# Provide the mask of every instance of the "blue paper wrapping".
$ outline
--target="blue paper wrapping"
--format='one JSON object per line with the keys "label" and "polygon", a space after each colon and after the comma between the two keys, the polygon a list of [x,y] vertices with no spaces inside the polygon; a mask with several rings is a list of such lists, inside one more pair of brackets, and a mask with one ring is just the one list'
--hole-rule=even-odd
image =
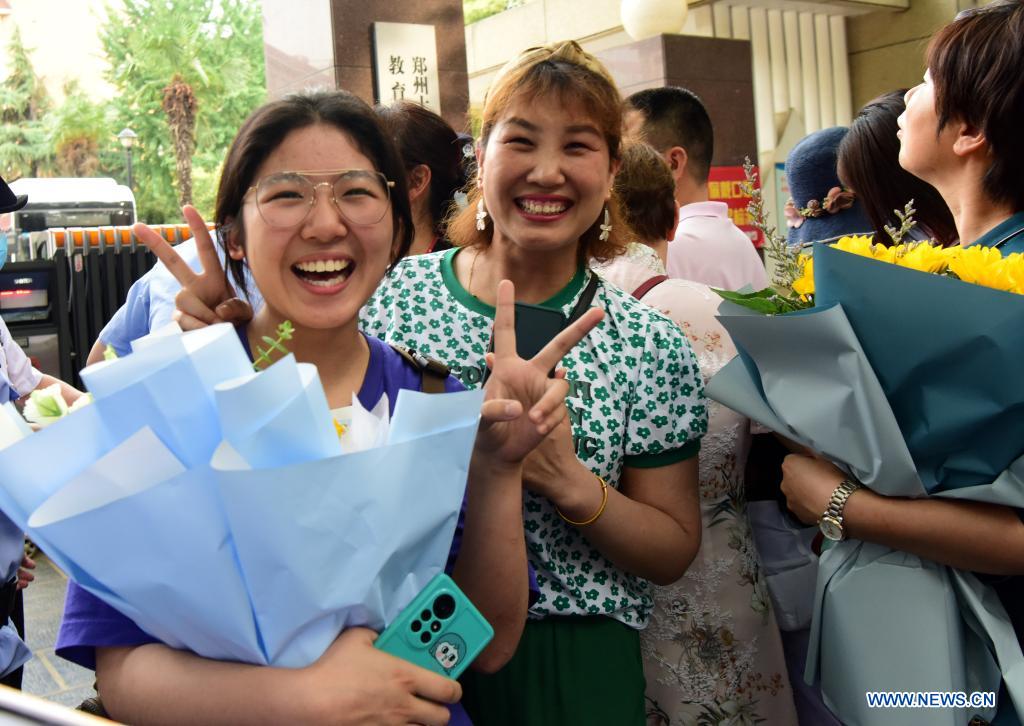
{"label": "blue paper wrapping", "polygon": [[[934,495],[1024,507],[1024,407],[1024,378],[1015,375],[1024,340],[1017,332],[1024,326],[1024,298],[868,259],[819,245],[815,251],[815,309],[778,317],[739,314],[725,305],[719,315],[741,353],[708,384],[708,395],[832,459],[880,494],[907,497]],[[963,724],[975,714],[962,709],[868,709],[863,693],[870,690],[998,691],[1000,667],[1013,703],[1001,704],[1003,712],[1024,714],[1024,658],[999,599],[974,576],[877,545],[846,540],[826,552],[820,561],[808,664],[808,681],[820,676],[824,699],[843,721],[850,724]]]}
{"label": "blue paper wrapping", "polygon": [[95,403],[0,452],[0,508],[31,535],[73,579],[167,644],[213,658],[295,667],[313,663],[345,626],[384,627],[445,564],[460,511],[483,393],[478,391],[430,396],[402,390],[393,420],[403,440],[359,453],[342,455],[316,370],[287,358],[254,376],[233,328],[222,324],[201,332],[143,341],[132,355],[82,372],[101,392]]}

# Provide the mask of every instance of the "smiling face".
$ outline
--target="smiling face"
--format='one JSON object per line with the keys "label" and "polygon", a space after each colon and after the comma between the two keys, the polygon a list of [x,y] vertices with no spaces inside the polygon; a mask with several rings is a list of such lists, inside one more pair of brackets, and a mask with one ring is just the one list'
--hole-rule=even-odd
{"label": "smiling face", "polygon": [[356,146],[347,134],[330,125],[316,124],[290,132],[258,169],[254,183],[288,172],[302,170],[313,185],[316,202],[305,218],[294,226],[282,228],[270,225],[257,206],[257,193],[264,207],[275,199],[280,203],[286,201],[281,195],[294,194],[294,188],[251,190],[246,196],[241,212],[245,233],[245,247],[232,245],[231,254],[234,259],[246,259],[255,282],[264,297],[267,311],[274,319],[291,321],[297,326],[320,329],[340,327],[357,321],[358,311],[380,283],[392,258],[393,230],[392,216],[389,210],[377,223],[356,225],[341,215],[332,198],[334,190],[340,188],[345,195],[369,194],[372,190],[345,183],[332,186],[341,175],[330,170],[353,169],[376,172],[374,165]]}
{"label": "smiling face", "polygon": [[491,131],[480,160],[480,176],[486,208],[494,223],[494,242],[514,245],[525,250],[543,252],[576,247],[581,235],[597,221],[609,196],[614,174],[607,143],[596,122],[589,118],[579,103],[564,103],[562,98],[517,96],[508,106]]}

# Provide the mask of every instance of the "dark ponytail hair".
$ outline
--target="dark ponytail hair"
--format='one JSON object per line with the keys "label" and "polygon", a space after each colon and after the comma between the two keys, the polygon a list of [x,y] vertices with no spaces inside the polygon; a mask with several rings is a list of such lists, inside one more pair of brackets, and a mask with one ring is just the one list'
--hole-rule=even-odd
{"label": "dark ponytail hair", "polygon": [[853,121],[838,148],[837,157],[838,175],[844,186],[855,192],[875,230],[875,241],[887,245],[893,242],[884,231],[885,224],[899,229],[900,223],[893,210],[903,210],[907,202],[913,200],[916,220],[926,233],[942,246],[954,245],[958,239],[954,218],[938,191],[931,185],[906,171],[899,164],[900,141],[897,136],[897,119],[905,108],[903,89],[881,95],[864,106]]}
{"label": "dark ponytail hair", "polygon": [[386,132],[394,141],[402,158],[406,171],[411,172],[416,166],[425,165],[430,169],[431,175],[429,190],[429,210],[435,233],[443,237],[445,219],[452,211],[455,194],[465,186],[463,163],[463,144],[454,129],[439,115],[417,104],[406,101],[400,101],[390,106],[377,106],[375,110]]}

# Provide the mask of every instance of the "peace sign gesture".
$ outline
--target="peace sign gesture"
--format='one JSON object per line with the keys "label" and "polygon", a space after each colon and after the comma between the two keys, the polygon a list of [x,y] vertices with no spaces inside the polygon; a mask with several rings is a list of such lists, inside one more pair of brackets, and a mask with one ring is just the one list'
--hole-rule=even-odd
{"label": "peace sign gesture", "polygon": [[197,210],[191,205],[185,205],[182,210],[196,243],[196,247],[202,271],[197,274],[165,239],[143,223],[136,223],[133,228],[136,237],[148,247],[182,286],[182,290],[177,294],[175,318],[183,329],[188,330],[222,322],[240,323],[251,319],[253,311],[248,303],[236,297],[232,288],[228,283],[224,268],[205,222]]}
{"label": "peace sign gesture", "polygon": [[494,333],[494,353],[488,353],[487,361],[492,373],[485,386],[485,402],[481,411],[482,421],[476,443],[478,452],[494,457],[504,464],[521,462],[566,415],[564,402],[569,387],[562,372],[553,379],[548,374],[571,349],[603,319],[604,313],[600,308],[592,308],[556,336],[531,360],[524,360],[517,354],[514,321],[514,285],[505,279],[498,286]]}

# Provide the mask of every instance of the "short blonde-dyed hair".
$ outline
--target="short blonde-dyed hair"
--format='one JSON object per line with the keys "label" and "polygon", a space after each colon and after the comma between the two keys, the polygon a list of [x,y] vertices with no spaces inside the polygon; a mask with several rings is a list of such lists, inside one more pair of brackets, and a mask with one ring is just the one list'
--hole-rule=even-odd
{"label": "short blonde-dyed hair", "polygon": [[641,241],[651,241],[664,240],[671,236],[675,223],[677,207],[674,195],[675,185],[671,171],[665,160],[653,146],[644,142],[631,140],[623,149],[620,168],[614,182],[614,189],[622,204],[625,222]]}
{"label": "short blonde-dyed hair", "polygon": [[[604,137],[608,147],[610,163],[620,158],[622,135],[622,101],[611,75],[595,57],[586,53],[574,40],[526,50],[501,69],[488,90],[483,106],[480,144],[485,147],[492,131],[513,101],[520,98],[534,99],[554,95],[563,107],[573,103],[579,104],[593,121]],[[590,258],[606,260],[623,253],[629,240],[614,191],[607,203],[612,229],[608,240],[599,240],[602,215],[581,235],[578,253],[582,262]],[[486,246],[490,244],[494,224],[488,217],[484,231],[476,230],[476,207],[482,195],[479,185],[472,185],[468,191],[468,205],[450,219],[447,231],[449,241],[458,246]]]}

